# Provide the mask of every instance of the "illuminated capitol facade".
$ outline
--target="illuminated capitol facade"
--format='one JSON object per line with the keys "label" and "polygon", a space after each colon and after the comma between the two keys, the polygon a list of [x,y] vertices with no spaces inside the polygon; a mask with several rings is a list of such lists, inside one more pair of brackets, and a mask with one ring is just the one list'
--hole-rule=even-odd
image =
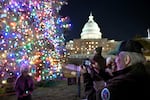
{"label": "illuminated capitol facade", "polygon": [[92,56],[94,52],[95,48],[100,47],[102,47],[102,55],[105,56],[112,50],[115,48],[118,43],[118,42],[113,40],[109,40],[106,38],[102,38],[102,32],[101,34],[100,29],[98,25],[94,20],[92,14],[90,14],[88,22],[85,24],[82,30],[81,35],[81,39],[77,39],[71,40],[70,41],[66,43],[66,47],[68,52],[68,56],[72,58],[84,58]]}

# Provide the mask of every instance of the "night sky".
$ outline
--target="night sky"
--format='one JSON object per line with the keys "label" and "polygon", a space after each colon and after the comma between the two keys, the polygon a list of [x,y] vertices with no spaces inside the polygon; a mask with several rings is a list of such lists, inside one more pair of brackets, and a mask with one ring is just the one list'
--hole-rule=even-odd
{"label": "night sky", "polygon": [[101,30],[100,30],[102,33],[102,37],[105,38],[119,40],[124,40],[131,39],[136,36],[148,37],[147,36],[147,28],[150,28],[150,5],[149,0],[68,0],[68,5],[63,6],[61,12],[60,10],[60,15],[64,16],[68,16],[70,18],[72,26],[70,30],[70,31],[65,32],[65,37],[66,41],[70,40],[71,39],[80,38],[80,34],[84,25],[88,20],[88,17],[91,11],[94,17],[95,22],[97,22]]}

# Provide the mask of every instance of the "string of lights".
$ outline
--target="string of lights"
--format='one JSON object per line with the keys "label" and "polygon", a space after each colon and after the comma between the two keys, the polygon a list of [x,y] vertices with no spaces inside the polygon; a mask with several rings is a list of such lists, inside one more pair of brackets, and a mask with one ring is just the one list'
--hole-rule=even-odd
{"label": "string of lights", "polygon": [[[34,77],[37,81],[46,80],[51,80],[57,78],[62,77],[62,64],[66,61],[64,60],[66,53],[66,51],[64,42],[65,40],[63,30],[71,27],[70,21],[68,17],[63,17],[59,15],[59,11],[61,10],[62,5],[66,5],[68,3],[64,0],[0,0],[0,57],[1,55],[0,62],[0,77],[2,81],[6,80],[6,74],[9,74],[8,76],[14,75],[17,76],[20,74],[19,70],[22,63],[29,65],[30,69],[31,75],[34,75]],[[3,77],[4,80],[2,80]]]}

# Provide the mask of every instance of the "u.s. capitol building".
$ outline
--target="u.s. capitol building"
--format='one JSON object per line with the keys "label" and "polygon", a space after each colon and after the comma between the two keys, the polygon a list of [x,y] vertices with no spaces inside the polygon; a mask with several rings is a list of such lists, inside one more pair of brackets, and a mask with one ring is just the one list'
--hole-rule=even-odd
{"label": "u.s. capitol building", "polygon": [[113,40],[109,40],[106,38],[102,38],[102,34],[100,30],[100,28],[96,22],[94,20],[94,16],[93,18],[92,14],[91,12],[87,23],[85,23],[85,24],[80,35],[81,37],[80,39],[76,39],[70,40],[70,41],[66,43],[67,53],[69,58],[85,58],[93,56],[93,55],[95,48],[100,47],[102,47],[102,54],[103,56],[107,56],[110,51],[114,49],[115,49],[116,45],[120,42]]}

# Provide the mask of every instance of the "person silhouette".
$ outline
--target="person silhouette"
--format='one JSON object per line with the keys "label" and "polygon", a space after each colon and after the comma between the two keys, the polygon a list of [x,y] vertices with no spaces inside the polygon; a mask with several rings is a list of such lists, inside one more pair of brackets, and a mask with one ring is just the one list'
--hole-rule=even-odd
{"label": "person silhouette", "polygon": [[17,96],[17,100],[30,100],[33,98],[31,96],[34,89],[34,82],[31,76],[30,77],[28,73],[29,71],[29,66],[24,64],[21,66],[20,73],[21,71],[21,75],[16,79],[15,88]]}

